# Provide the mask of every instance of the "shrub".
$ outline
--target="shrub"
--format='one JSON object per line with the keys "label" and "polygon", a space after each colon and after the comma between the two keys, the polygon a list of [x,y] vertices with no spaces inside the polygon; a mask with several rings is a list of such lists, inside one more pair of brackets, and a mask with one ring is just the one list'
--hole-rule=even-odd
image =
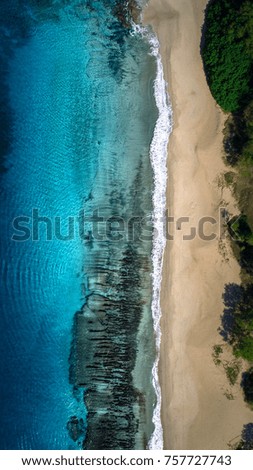
{"label": "shrub", "polygon": [[241,385],[243,389],[244,393],[245,400],[251,404],[253,404],[253,367],[243,374]]}

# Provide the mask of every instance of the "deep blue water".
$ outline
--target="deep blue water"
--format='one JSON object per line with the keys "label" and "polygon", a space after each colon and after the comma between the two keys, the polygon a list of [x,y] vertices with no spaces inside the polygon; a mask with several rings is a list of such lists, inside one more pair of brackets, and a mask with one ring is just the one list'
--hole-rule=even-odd
{"label": "deep blue water", "polygon": [[[76,234],[68,240],[58,240],[54,232],[55,217],[60,217],[62,236],[68,233],[67,217],[75,217],[75,229],[79,212],[83,208],[89,212],[104,205],[109,216],[117,209],[123,217],[132,215],[134,210],[151,213],[152,173],[148,156],[156,115],[152,87],[155,70],[153,59],[148,54],[148,45],[140,38],[131,36],[129,26],[120,20],[122,12],[113,0],[87,1],[66,1],[6,0],[1,2],[1,88],[2,92],[1,137],[1,306],[0,326],[1,330],[0,355],[0,449],[77,449],[82,447],[87,423],[83,393],[86,386],[73,387],[69,380],[69,362],[75,313],[87,305],[87,282],[99,263],[97,253],[103,251],[100,245],[90,250],[90,246]],[[153,356],[152,324],[150,310],[151,289],[147,281],[145,289],[147,324],[150,329],[143,341],[150,335],[151,346],[147,348],[147,381],[150,387],[149,400],[154,400],[151,382],[151,367]],[[84,426],[78,438],[73,440],[67,431],[67,423],[72,416],[83,420]],[[32,215],[34,210],[51,222],[40,221],[38,239],[32,239],[32,227],[36,236]],[[21,223],[30,231],[26,240],[18,240],[27,232],[14,230],[13,221],[20,216],[29,217]],[[108,256],[118,266],[120,255],[105,248],[104,261],[108,264]],[[150,254],[150,242],[139,250],[142,256]],[[148,415],[148,428],[151,428],[152,405]],[[52,224],[52,237],[49,230],[46,238],[46,224]],[[145,177],[136,183],[140,168]],[[138,200],[138,189],[142,198]],[[134,199],[139,207],[134,207]]]}

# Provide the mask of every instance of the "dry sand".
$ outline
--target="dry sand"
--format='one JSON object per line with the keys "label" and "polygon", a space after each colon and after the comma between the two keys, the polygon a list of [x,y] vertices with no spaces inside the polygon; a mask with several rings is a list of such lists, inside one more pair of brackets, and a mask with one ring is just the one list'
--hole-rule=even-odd
{"label": "dry sand", "polygon": [[[164,449],[226,449],[238,440],[244,425],[253,421],[253,413],[244,403],[239,384],[231,388],[222,365],[215,366],[212,356],[212,349],[214,345],[223,343],[218,331],[223,307],[222,295],[225,284],[233,282],[240,283],[239,267],[232,254],[227,240],[204,241],[198,236],[192,241],[183,240],[183,235],[189,233],[190,224],[183,224],[181,230],[175,230],[173,241],[168,242],[164,257],[163,280],[161,296],[162,318],[162,338],[160,368],[160,380],[162,391],[162,420],[164,431]],[[202,216],[211,216],[218,220],[220,207],[226,207],[232,215],[236,213],[236,208],[229,190],[223,187],[221,175],[227,170],[222,160],[222,132],[224,124],[224,116],[214,101],[207,85],[200,54],[201,29],[207,0],[151,0],[144,12],[144,22],[151,23],[159,38],[166,80],[168,84],[174,112],[174,127],[169,146],[168,170],[169,174],[167,200],[170,214],[176,218],[188,216],[192,227],[196,227]],[[233,359],[229,349],[224,346],[223,361]],[[210,234],[213,228],[210,224],[204,228]],[[234,399],[228,399],[224,393],[232,394]]]}

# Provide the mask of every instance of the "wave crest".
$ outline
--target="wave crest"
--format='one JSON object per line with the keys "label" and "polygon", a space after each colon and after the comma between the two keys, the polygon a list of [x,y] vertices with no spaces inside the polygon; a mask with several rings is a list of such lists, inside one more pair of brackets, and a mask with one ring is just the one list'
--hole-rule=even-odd
{"label": "wave crest", "polygon": [[154,328],[156,339],[156,349],[157,353],[155,362],[152,369],[153,379],[153,384],[157,397],[157,401],[153,416],[153,421],[155,428],[148,444],[148,449],[163,449],[163,430],[161,420],[161,391],[158,374],[158,366],[160,355],[161,332],[160,323],[161,315],[160,298],[162,275],[163,258],[166,241],[163,230],[166,203],[167,171],[167,148],[173,124],[172,113],[172,108],[169,96],[167,92],[167,84],[164,78],[163,67],[160,51],[160,45],[157,37],[148,27],[144,27],[133,23],[133,34],[138,34],[145,38],[150,43],[151,54],[156,58],[157,70],[156,78],[154,82],[154,93],[156,104],[158,111],[158,118],[155,127],[153,137],[150,148],[150,156],[154,177],[153,206],[153,225],[154,229],[152,253],[153,272],[152,273],[153,292],[152,299],[152,313]]}

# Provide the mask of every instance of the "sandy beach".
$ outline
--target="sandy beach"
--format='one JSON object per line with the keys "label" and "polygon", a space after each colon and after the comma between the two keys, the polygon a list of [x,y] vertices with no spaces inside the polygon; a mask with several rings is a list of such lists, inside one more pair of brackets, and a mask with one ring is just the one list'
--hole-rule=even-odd
{"label": "sandy beach", "polygon": [[[163,278],[161,297],[162,319],[161,323],[162,333],[161,355],[159,370],[162,393],[162,419],[165,449],[226,449],[238,440],[244,425],[253,422],[253,413],[244,403],[240,386],[240,375],[237,383],[232,387],[229,383],[223,366],[214,364],[212,354],[214,345],[223,345],[223,362],[234,360],[231,353],[223,342],[218,330],[221,324],[220,317],[224,308],[222,297],[225,284],[240,281],[238,265],[231,252],[228,240],[216,238],[210,241],[203,239],[213,232],[218,235],[218,225],[212,219],[219,220],[220,208],[226,208],[230,214],[237,214],[235,202],[230,192],[223,184],[222,176],[227,170],[222,159],[222,134],[225,117],[214,101],[207,85],[200,53],[201,30],[207,0],[151,0],[144,12],[144,22],[152,24],[160,42],[165,76],[173,106],[174,128],[170,139],[168,153],[168,179],[167,202],[169,214],[177,220],[181,217],[189,217],[189,223],[170,224],[170,233],[173,232],[174,240],[168,241],[164,257]],[[183,240],[184,236],[189,235],[191,227],[197,228],[197,233],[193,240]],[[205,223],[202,231],[199,222],[204,217],[213,217]]]}

